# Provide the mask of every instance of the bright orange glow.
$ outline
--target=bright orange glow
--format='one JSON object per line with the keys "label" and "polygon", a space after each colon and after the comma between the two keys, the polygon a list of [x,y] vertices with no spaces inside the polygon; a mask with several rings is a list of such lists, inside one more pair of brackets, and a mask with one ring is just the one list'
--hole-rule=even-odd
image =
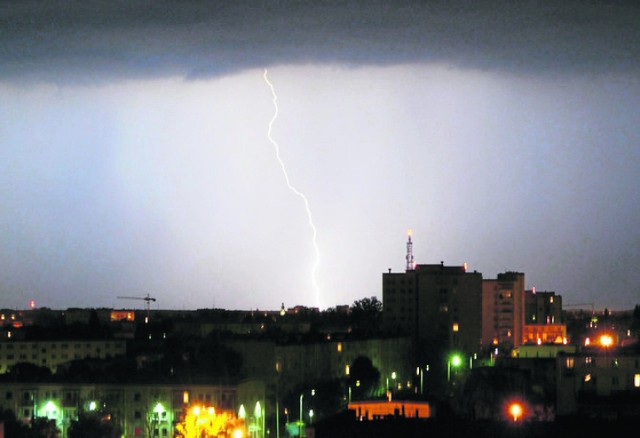
{"label": "bright orange glow", "polygon": [[509,405],[509,413],[513,419],[513,421],[518,421],[518,419],[522,416],[523,412],[523,408],[521,404],[517,403],[513,403]]}
{"label": "bright orange glow", "polygon": [[357,417],[362,417],[370,420],[376,417],[384,417],[388,415],[393,415],[399,413],[404,417],[409,418],[431,418],[431,411],[429,403],[424,401],[394,401],[388,400],[362,401],[349,403],[348,409],[354,411]]}
{"label": "bright orange glow", "polygon": [[607,334],[604,334],[600,336],[599,341],[601,346],[605,347],[609,347],[613,345],[613,340],[612,336]]}
{"label": "bright orange glow", "polygon": [[240,438],[246,436],[246,432],[244,422],[236,417],[233,413],[224,411],[218,413],[213,406],[194,406],[187,410],[184,420],[176,425],[176,437],[181,438],[199,438],[203,436],[211,437],[226,436],[231,436]]}

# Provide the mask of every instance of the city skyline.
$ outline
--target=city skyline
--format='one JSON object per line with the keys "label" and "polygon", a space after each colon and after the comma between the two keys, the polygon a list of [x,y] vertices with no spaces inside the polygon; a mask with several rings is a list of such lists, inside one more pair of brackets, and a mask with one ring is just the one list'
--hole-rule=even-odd
{"label": "city skyline", "polygon": [[[96,1],[78,3],[59,0],[40,4],[16,1],[0,11],[4,30],[0,37],[0,191],[3,201],[0,251],[2,307],[25,308],[33,298],[39,307],[127,307],[117,296],[154,296],[159,308],[273,309],[303,305],[323,309],[382,294],[382,273],[404,270],[407,229],[413,229],[413,252],[417,264],[467,265],[490,279],[505,271],[524,272],[527,289],[556,291],[567,305],[592,302],[596,308],[629,309],[640,303],[640,192],[637,174],[640,161],[640,7],[633,2],[505,2],[491,6],[474,2],[354,1],[156,2]],[[305,195],[317,231],[318,265],[305,205],[288,186],[269,137],[271,119],[273,136],[292,186]],[[271,91],[263,76],[266,68],[278,100],[277,119]],[[321,294],[316,299],[314,274]]]}

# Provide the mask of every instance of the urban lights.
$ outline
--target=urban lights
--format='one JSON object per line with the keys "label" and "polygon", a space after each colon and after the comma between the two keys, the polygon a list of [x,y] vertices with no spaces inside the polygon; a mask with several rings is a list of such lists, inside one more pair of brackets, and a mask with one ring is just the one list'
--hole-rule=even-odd
{"label": "urban lights", "polygon": [[514,402],[509,405],[508,411],[511,418],[512,417],[514,422],[518,421],[522,416],[524,411],[522,406],[519,402]]}
{"label": "urban lights", "polygon": [[424,394],[424,374],[429,371],[429,364],[428,364],[423,367],[420,366],[416,367],[416,376],[418,376],[420,380],[419,381],[419,388],[420,394]]}
{"label": "urban lights", "polygon": [[[301,393],[299,399],[299,437],[303,437],[303,432],[304,432],[303,428],[304,426],[303,409],[303,405],[304,393]],[[312,408],[309,412],[309,417],[311,422],[313,415],[313,410]],[[311,396],[315,396],[315,389],[311,389]]]}
{"label": "urban lights", "polygon": [[455,369],[459,368],[462,363],[462,359],[460,355],[458,354],[452,354],[454,355],[450,356],[447,362],[447,380],[451,382],[452,367],[455,371]]}

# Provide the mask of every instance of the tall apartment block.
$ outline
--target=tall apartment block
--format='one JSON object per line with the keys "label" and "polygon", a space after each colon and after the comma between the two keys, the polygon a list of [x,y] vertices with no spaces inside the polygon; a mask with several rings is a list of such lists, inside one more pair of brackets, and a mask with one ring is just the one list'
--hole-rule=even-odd
{"label": "tall apartment block", "polygon": [[480,345],[482,322],[482,275],[477,272],[467,272],[466,266],[446,266],[442,263],[430,265],[408,265],[408,269],[402,273],[383,273],[383,314],[385,329],[392,331],[412,335],[418,349],[453,350],[470,353],[477,352]]}
{"label": "tall apartment block", "polygon": [[534,289],[525,290],[525,318],[523,336],[523,343],[536,344],[561,344],[567,342],[567,337],[566,326],[562,319],[562,296],[556,294],[552,291],[545,291],[541,292]]}
{"label": "tall apartment block", "polygon": [[534,289],[525,290],[525,324],[558,324],[562,323],[562,296],[558,295],[552,291],[537,291]]}
{"label": "tall apartment block", "polygon": [[482,283],[482,312],[483,316],[482,339],[482,345],[483,349],[495,347],[500,347],[509,349],[518,347],[522,342],[523,336],[524,314],[524,303],[525,277],[524,273],[512,272],[506,272],[497,275],[497,279],[485,279]]}

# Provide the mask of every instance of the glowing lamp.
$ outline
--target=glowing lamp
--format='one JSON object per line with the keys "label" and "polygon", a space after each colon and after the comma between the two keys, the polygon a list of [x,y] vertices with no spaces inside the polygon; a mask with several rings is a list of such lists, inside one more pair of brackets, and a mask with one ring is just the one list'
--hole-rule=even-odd
{"label": "glowing lamp", "polygon": [[262,414],[262,409],[259,401],[257,401],[255,407],[254,411],[254,415],[256,418],[260,418]]}
{"label": "glowing lamp", "polygon": [[599,341],[600,341],[600,345],[606,348],[606,347],[610,347],[613,343],[613,339],[611,335],[606,334],[602,334],[604,335],[601,335]]}
{"label": "glowing lamp", "polygon": [[516,421],[522,416],[523,412],[523,408],[521,404],[516,402],[509,404],[508,410],[510,415],[513,419],[514,423]]}

